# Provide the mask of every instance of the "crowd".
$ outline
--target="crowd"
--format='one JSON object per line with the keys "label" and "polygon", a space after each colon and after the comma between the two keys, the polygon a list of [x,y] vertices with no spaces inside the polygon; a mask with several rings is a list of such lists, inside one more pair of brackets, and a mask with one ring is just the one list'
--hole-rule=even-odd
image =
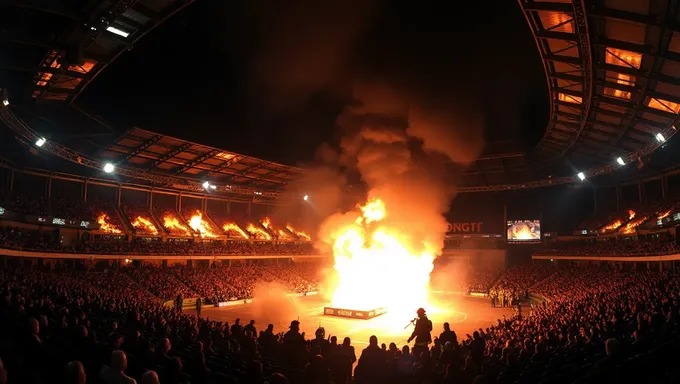
{"label": "crowd", "polygon": [[639,240],[609,238],[594,240],[572,241],[563,241],[551,243],[547,248],[542,250],[538,253],[549,255],[575,255],[598,256],[633,256],[660,255],[680,253],[680,247],[676,242],[674,236],[667,241],[662,241],[654,239],[637,239]]}
{"label": "crowd", "polygon": [[50,199],[43,196],[35,196],[29,193],[15,193],[2,189],[0,192],[0,207],[13,212],[24,214],[43,216],[52,216],[70,220],[88,220],[93,218],[93,206],[83,201],[80,196],[76,197],[63,193],[53,193]]}
{"label": "crowd", "polygon": [[529,280],[517,287],[530,286],[549,300],[532,308],[529,314],[499,320],[493,325],[466,336],[458,335],[445,324],[435,324],[434,341],[428,351],[415,355],[408,346],[387,345],[374,336],[362,351],[355,350],[349,338],[327,337],[322,327],[310,339],[300,331],[300,323],[294,320],[285,334],[269,325],[259,332],[254,324],[229,324],[201,319],[164,306],[147,289],[155,290],[147,282],[150,278],[160,284],[160,277],[145,269],[137,284],[121,271],[91,272],[22,270],[0,271],[0,383],[47,383],[163,383],[348,383],[353,375],[355,383],[514,383],[677,382],[680,378],[680,368],[672,363],[680,350],[680,276],[667,273],[618,271],[595,267],[553,267],[548,274],[542,268],[531,265],[511,269],[511,279],[501,278],[509,287],[522,277]]}
{"label": "crowd", "polygon": [[555,272],[555,267],[551,264],[530,264],[528,265],[516,266],[509,269],[501,276],[489,290],[489,296],[493,306],[508,307],[515,305],[519,300],[528,296],[530,287],[544,279]]}

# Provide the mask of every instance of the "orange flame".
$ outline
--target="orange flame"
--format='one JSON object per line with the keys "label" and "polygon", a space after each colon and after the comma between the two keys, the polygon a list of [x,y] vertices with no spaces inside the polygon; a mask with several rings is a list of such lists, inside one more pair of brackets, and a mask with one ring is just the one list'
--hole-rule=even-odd
{"label": "orange flame", "polygon": [[607,231],[613,231],[617,229],[622,225],[622,221],[621,220],[617,220],[605,226],[601,229],[602,234],[603,233]]}
{"label": "orange flame", "polygon": [[189,221],[189,225],[194,231],[198,232],[201,237],[216,238],[217,236],[211,229],[209,223],[203,220],[203,214],[198,210],[196,210],[195,214],[191,217]]}
{"label": "orange flame", "polygon": [[135,228],[138,228],[142,230],[144,230],[154,235],[158,235],[158,231],[154,224],[149,220],[140,216],[138,216],[135,221],[130,224]]}
{"label": "orange flame", "polygon": [[507,238],[511,240],[540,240],[540,232],[537,232],[531,228],[525,223],[516,223],[508,228]]}
{"label": "orange flame", "polygon": [[246,229],[250,232],[254,234],[254,237],[260,239],[271,240],[271,236],[268,232],[263,229],[256,226],[252,223],[249,223]]}
{"label": "orange flame", "polygon": [[636,212],[631,209],[632,210],[628,210],[629,217],[627,218],[630,220],[631,220],[636,216]]}
{"label": "orange flame", "polygon": [[105,213],[102,213],[98,216],[97,221],[100,225],[100,231],[113,234],[120,234],[123,232],[119,229],[114,225],[108,222],[110,219],[109,215]]}
{"label": "orange flame", "polygon": [[291,224],[287,224],[286,227],[291,233],[293,233],[299,237],[305,239],[306,241],[310,241],[311,239],[310,235],[304,232],[295,230],[292,226]]}
{"label": "orange flame", "polygon": [[270,229],[271,223],[271,219],[269,217],[265,217],[261,222],[261,223],[266,229]]}
{"label": "orange flame", "polygon": [[636,220],[628,222],[621,230],[621,233],[626,234],[630,234],[634,233],[637,227],[645,221],[647,220],[647,217],[643,217]]}
{"label": "orange flame", "polygon": [[265,217],[260,223],[264,226],[263,227],[272,232],[278,234],[279,238],[289,238],[292,236],[286,232],[282,229],[274,227],[270,218],[269,217]]}
{"label": "orange flame", "polygon": [[180,232],[189,237],[191,234],[190,230],[180,222],[178,218],[170,214],[166,214],[163,218],[163,226],[171,232]]}
{"label": "orange flame", "polygon": [[669,210],[665,212],[660,214],[657,219],[657,220],[661,220],[667,217],[671,214],[672,210]]}
{"label": "orange flame", "polygon": [[237,224],[233,223],[228,223],[228,222],[223,225],[223,229],[227,235],[228,237],[232,232],[241,236],[245,239],[248,239],[249,237]]}
{"label": "orange flame", "polygon": [[383,221],[388,212],[382,200],[374,198],[349,215],[358,215],[354,221],[331,229],[329,236],[332,243],[338,281],[332,296],[332,302],[334,306],[345,308],[366,309],[381,307],[387,307],[392,313],[411,314],[415,307],[427,304],[428,298],[428,290],[430,275],[437,252],[433,245],[420,241],[411,241],[409,235]]}

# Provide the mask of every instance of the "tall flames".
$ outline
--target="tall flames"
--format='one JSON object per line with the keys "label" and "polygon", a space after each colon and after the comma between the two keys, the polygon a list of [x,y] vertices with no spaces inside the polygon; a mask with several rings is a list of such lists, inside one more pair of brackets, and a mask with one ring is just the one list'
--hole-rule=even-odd
{"label": "tall flames", "polygon": [[602,233],[609,231],[613,231],[618,229],[622,225],[622,221],[620,220],[616,220],[611,223],[604,226],[601,230]]}
{"label": "tall flames", "polygon": [[115,234],[120,234],[123,232],[113,224],[109,222],[110,218],[108,214],[104,213],[102,213],[98,216],[97,221],[100,226],[99,230],[106,233]]}
{"label": "tall flames", "polygon": [[216,238],[217,236],[212,229],[211,226],[207,221],[203,219],[203,214],[197,209],[194,214],[190,218],[188,222],[190,227],[202,237],[205,238]]}
{"label": "tall flames", "polygon": [[246,232],[241,229],[236,223],[232,223],[228,222],[224,224],[223,224],[222,228],[227,235],[228,236],[232,235],[230,234],[235,234],[242,237],[247,240],[249,237]]}
{"label": "tall flames", "polygon": [[142,216],[137,216],[137,217],[131,224],[134,228],[139,229],[145,231],[154,235],[158,235],[158,230],[156,227],[149,219],[141,217]]}
{"label": "tall flames", "polygon": [[658,216],[657,220],[661,220],[667,217],[671,214],[672,210],[668,210],[668,211],[663,212]]}
{"label": "tall flames", "polygon": [[635,233],[637,227],[641,224],[647,220],[647,217],[641,217],[637,219],[629,221],[626,225],[622,227],[621,232],[623,234],[631,234]]}
{"label": "tall flames", "polygon": [[163,224],[166,229],[171,232],[178,233],[182,234],[186,236],[190,236],[191,232],[186,226],[181,223],[177,217],[167,212],[163,217]]}
{"label": "tall flames", "polygon": [[253,234],[254,237],[258,239],[269,240],[271,240],[271,236],[267,231],[262,228],[258,227],[254,224],[253,223],[249,223],[246,228],[247,231]]}
{"label": "tall flames", "polygon": [[414,238],[397,226],[391,225],[384,220],[389,216],[389,209],[381,198],[371,198],[363,205],[345,215],[344,223],[330,224],[331,228],[326,228],[326,234],[333,240],[332,247],[335,259],[335,269],[338,278],[332,298],[333,306],[357,309],[370,309],[378,307],[387,307],[392,312],[413,312],[413,305],[425,305],[428,299],[429,278],[438,249]]}
{"label": "tall flames", "polygon": [[265,217],[261,222],[264,228],[268,230],[272,233],[274,233],[278,235],[279,239],[290,239],[291,235],[284,230],[280,228],[275,227],[272,223],[271,219],[269,217]]}

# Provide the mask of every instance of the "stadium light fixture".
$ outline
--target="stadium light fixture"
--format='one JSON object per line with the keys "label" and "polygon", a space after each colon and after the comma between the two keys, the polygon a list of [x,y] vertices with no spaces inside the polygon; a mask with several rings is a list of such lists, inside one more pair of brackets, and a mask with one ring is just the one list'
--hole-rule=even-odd
{"label": "stadium light fixture", "polygon": [[45,144],[46,140],[46,139],[41,137],[36,140],[35,144],[37,147],[41,147]]}
{"label": "stadium light fixture", "polygon": [[115,170],[115,166],[111,163],[106,163],[103,168],[104,172],[109,173],[113,173]]}
{"label": "stadium light fixture", "polygon": [[657,141],[661,143],[665,142],[666,140],[662,133],[657,133],[656,136],[655,135]]}
{"label": "stadium light fixture", "polygon": [[3,98],[2,104],[3,102],[3,106],[9,106],[9,100],[5,98],[4,100]]}
{"label": "stadium light fixture", "polygon": [[207,181],[206,181],[202,183],[203,188],[206,189],[206,190],[210,188],[210,183]]}
{"label": "stadium light fixture", "polygon": [[216,190],[216,185],[210,185],[210,189],[212,190]]}
{"label": "stadium light fixture", "polygon": [[625,165],[625,161],[620,157],[619,156],[616,160],[617,163],[622,166]]}
{"label": "stadium light fixture", "polygon": [[585,180],[586,177],[584,173],[583,172],[579,172],[577,175],[578,177],[581,181]]}
{"label": "stadium light fixture", "polygon": [[308,195],[304,195],[303,199],[304,201],[308,201],[309,197]]}
{"label": "stadium light fixture", "polygon": [[108,26],[106,29],[107,31],[122,37],[125,38],[129,37],[129,33],[118,28],[112,26]]}

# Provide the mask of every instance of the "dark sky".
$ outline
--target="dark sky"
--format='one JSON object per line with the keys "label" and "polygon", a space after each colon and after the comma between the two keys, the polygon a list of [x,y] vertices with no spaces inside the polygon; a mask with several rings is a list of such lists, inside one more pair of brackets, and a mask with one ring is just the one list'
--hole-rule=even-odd
{"label": "dark sky", "polygon": [[[426,98],[454,111],[467,129],[482,129],[487,142],[514,141],[522,148],[530,149],[542,135],[548,118],[548,97],[542,65],[533,38],[519,7],[515,1],[477,2],[452,3],[441,1],[397,2],[360,0],[326,1],[303,0],[287,2],[259,0],[221,1],[197,0],[194,4],[146,36],[130,51],[123,54],[92,83],[76,102],[96,111],[122,128],[136,126],[250,155],[293,165],[312,160],[315,150],[321,143],[337,139],[334,119],[349,100],[353,83],[360,80],[385,81],[398,84],[412,93],[414,99]],[[484,118],[467,120],[466,115]]]}

